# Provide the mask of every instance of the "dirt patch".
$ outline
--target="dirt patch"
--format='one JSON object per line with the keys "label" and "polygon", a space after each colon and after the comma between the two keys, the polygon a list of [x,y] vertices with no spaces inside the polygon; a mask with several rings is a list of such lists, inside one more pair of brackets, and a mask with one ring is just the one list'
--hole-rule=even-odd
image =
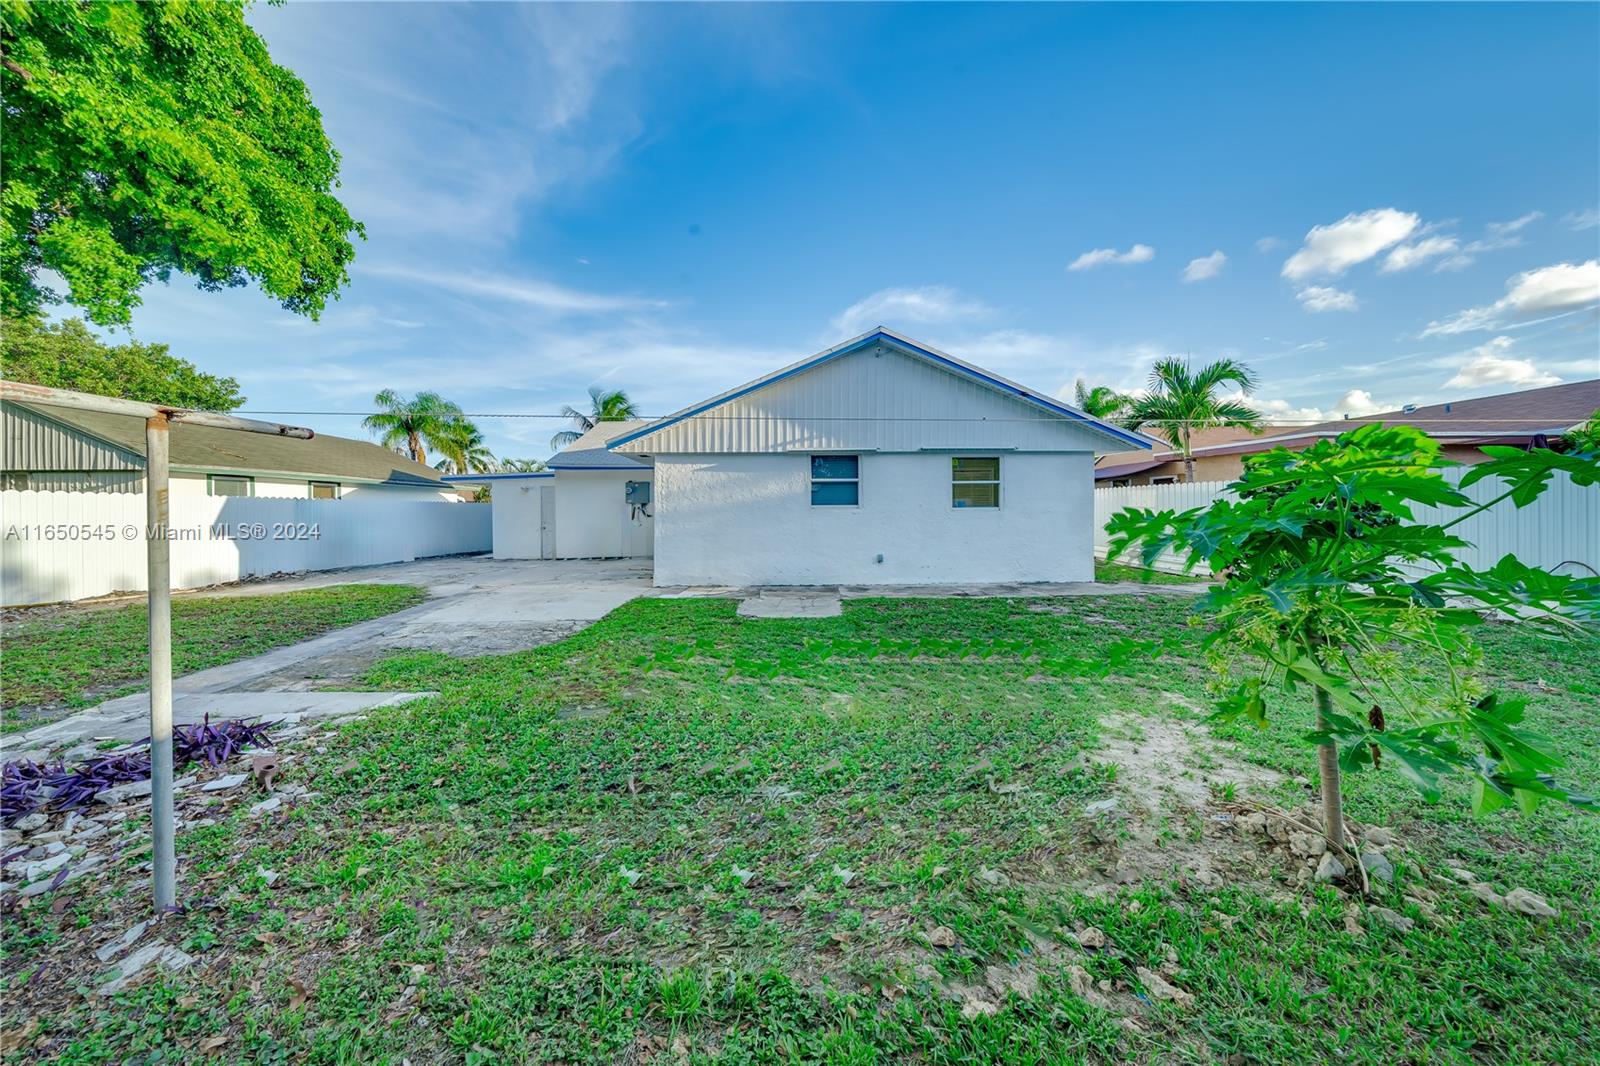
{"label": "dirt patch", "polygon": [[[1284,782],[1277,772],[1246,763],[1196,723],[1161,710],[1147,716],[1121,715],[1104,722],[1108,740],[1088,757],[1095,764],[1113,764],[1119,793],[1088,804],[1093,836],[1103,847],[1098,877],[1082,887],[1094,894],[1147,880],[1175,878],[1207,887],[1238,881],[1262,882],[1262,857],[1254,841],[1234,831],[1234,815],[1228,806],[1245,794],[1261,799]],[[1164,693],[1168,704],[1189,711],[1201,710],[1180,694]]]}

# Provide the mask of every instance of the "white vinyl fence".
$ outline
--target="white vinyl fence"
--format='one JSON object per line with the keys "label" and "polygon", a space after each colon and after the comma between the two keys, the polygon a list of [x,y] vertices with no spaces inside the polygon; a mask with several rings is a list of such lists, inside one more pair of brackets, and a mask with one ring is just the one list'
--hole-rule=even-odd
{"label": "white vinyl fence", "polygon": [[[172,588],[186,589],[283,572],[314,571],[406,561],[426,557],[490,551],[493,505],[411,500],[174,496],[171,502]],[[145,494],[5,490],[0,498],[0,601],[7,606],[72,600],[146,588]]]}
{"label": "white vinyl fence", "polygon": [[[1518,509],[1507,499],[1451,530],[1473,545],[1458,556],[1467,564],[1483,570],[1510,553],[1528,565],[1568,575],[1600,575],[1600,486],[1585,488],[1574,485],[1566,475],[1559,473],[1533,505]],[[1198,483],[1097,489],[1095,493],[1096,555],[1105,557],[1109,543],[1105,525],[1111,516],[1127,507],[1180,511],[1203,506],[1226,495],[1226,482]],[[1487,503],[1505,490],[1504,482],[1491,478],[1469,486],[1464,493],[1477,503]],[[1418,522],[1443,524],[1466,512],[1467,508],[1419,507],[1415,509]],[[1169,552],[1155,563],[1157,569],[1179,571],[1182,561]],[[1464,472],[1452,470],[1445,475],[1457,482]],[[1120,561],[1138,565],[1138,556],[1130,555]]]}

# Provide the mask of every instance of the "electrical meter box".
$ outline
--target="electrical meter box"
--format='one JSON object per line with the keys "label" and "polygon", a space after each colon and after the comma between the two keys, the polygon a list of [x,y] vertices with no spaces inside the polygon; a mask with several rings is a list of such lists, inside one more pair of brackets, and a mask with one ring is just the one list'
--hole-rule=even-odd
{"label": "electrical meter box", "polygon": [[625,483],[625,503],[634,506],[645,506],[651,502],[651,483],[647,481],[638,481],[630,480]]}

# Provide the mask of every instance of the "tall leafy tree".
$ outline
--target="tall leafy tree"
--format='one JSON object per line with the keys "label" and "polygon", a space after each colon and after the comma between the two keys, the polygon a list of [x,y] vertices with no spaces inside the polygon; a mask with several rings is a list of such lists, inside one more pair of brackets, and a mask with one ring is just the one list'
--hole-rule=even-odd
{"label": "tall leafy tree", "polygon": [[409,455],[415,462],[426,463],[428,447],[447,456],[455,441],[459,439],[459,425],[463,418],[462,411],[457,405],[430,391],[420,392],[408,399],[393,390],[384,390],[375,396],[374,403],[380,410],[364,419],[363,426],[375,434],[383,445]]}
{"label": "tall leafy tree", "polygon": [[569,405],[563,407],[562,414],[571,420],[573,428],[558,432],[551,439],[552,448],[559,449],[567,447],[601,422],[626,420],[638,417],[636,404],[621,390],[605,390],[597,386],[589,388],[590,406],[589,411],[581,411]]}
{"label": "tall leafy tree", "polygon": [[437,467],[447,473],[460,474],[493,472],[498,466],[478,427],[468,419],[458,418],[450,423],[436,446],[444,454]]}
{"label": "tall leafy tree", "polygon": [[[1489,690],[1478,672],[1482,657],[1471,634],[1492,615],[1582,641],[1593,655],[1600,646],[1600,578],[1554,575],[1508,556],[1479,571],[1460,557],[1469,544],[1454,529],[1477,514],[1506,503],[1526,507],[1560,474],[1590,491],[1600,485],[1600,451],[1561,453],[1545,448],[1484,447],[1489,460],[1469,467],[1457,486],[1446,479],[1440,444],[1413,427],[1368,425],[1297,452],[1282,448],[1248,459],[1228,498],[1185,512],[1127,509],[1109,520],[1110,558],[1137,549],[1148,565],[1169,550],[1224,577],[1198,607],[1212,625],[1207,641],[1222,719],[1244,719],[1264,728],[1284,709],[1268,706],[1275,692],[1312,691],[1316,726],[1305,738],[1317,746],[1325,834],[1334,847],[1347,848],[1340,774],[1389,766],[1436,800],[1441,778],[1455,772],[1471,780],[1475,809],[1485,813],[1514,802],[1527,809],[1547,798],[1595,810],[1595,799],[1555,781],[1562,762],[1545,739],[1523,726],[1526,696]],[[1496,487],[1486,502],[1475,501],[1462,491],[1480,480]],[[1419,508],[1438,508],[1448,518],[1419,518]]]}
{"label": "tall leafy tree", "polygon": [[[64,297],[99,325],[127,323],[144,284],[181,271],[210,291],[253,282],[291,311],[315,317],[346,282],[360,227],[334,195],[340,161],[301,80],[273,62],[261,37],[245,23],[243,0],[182,3],[0,1],[0,91],[5,123],[5,167],[0,189],[0,311],[25,316]],[[66,293],[54,292],[43,279],[49,270],[66,282]]]}
{"label": "tall leafy tree", "polygon": [[1194,482],[1192,434],[1199,429],[1227,426],[1258,427],[1261,420],[1258,412],[1241,402],[1221,399],[1217,392],[1225,385],[1235,385],[1247,396],[1257,385],[1256,375],[1247,365],[1232,359],[1217,360],[1195,370],[1186,359],[1168,358],[1158,362],[1153,366],[1147,393],[1133,399],[1122,421],[1130,428],[1153,428],[1169,441],[1183,458],[1186,482]]}
{"label": "tall leafy tree", "polygon": [[230,411],[245,402],[236,379],[204,373],[189,362],[170,354],[166,345],[136,342],[108,345],[77,318],[51,325],[36,318],[4,319],[0,324],[0,374],[9,380],[152,403],[212,411]]}
{"label": "tall leafy tree", "polygon": [[1084,379],[1080,378],[1074,384],[1074,405],[1084,412],[1096,418],[1107,420],[1114,420],[1122,416],[1132,404],[1131,398],[1108,386],[1101,385],[1089,387]]}
{"label": "tall leafy tree", "polygon": [[501,471],[512,473],[536,473],[544,471],[546,467],[545,461],[537,459],[504,457],[498,460],[498,466]]}

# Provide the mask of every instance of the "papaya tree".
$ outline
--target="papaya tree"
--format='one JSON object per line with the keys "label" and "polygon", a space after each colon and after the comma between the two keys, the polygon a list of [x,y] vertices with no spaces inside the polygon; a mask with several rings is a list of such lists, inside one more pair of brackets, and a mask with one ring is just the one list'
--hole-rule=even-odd
{"label": "papaya tree", "polygon": [[[1600,484],[1600,452],[1486,447],[1487,461],[1468,467],[1457,485],[1443,475],[1450,466],[1438,443],[1414,428],[1368,425],[1297,452],[1281,448],[1249,458],[1229,496],[1188,511],[1125,509],[1108,522],[1111,559],[1136,550],[1148,565],[1168,551],[1183,556],[1191,569],[1205,562],[1221,579],[1196,608],[1212,626],[1205,643],[1221,720],[1246,719],[1264,728],[1269,724],[1268,693],[1275,689],[1313,694],[1317,725],[1306,737],[1317,748],[1324,832],[1332,845],[1345,847],[1340,773],[1392,766],[1431,799],[1438,799],[1440,779],[1451,772],[1470,776],[1475,808],[1484,813],[1514,802],[1527,809],[1548,798],[1593,809],[1596,801],[1557,782],[1561,761],[1546,740],[1524,728],[1525,698],[1491,690],[1482,679],[1474,630],[1495,617],[1584,641],[1600,636],[1600,578],[1551,574],[1508,555],[1488,569],[1475,569],[1461,559],[1469,544],[1455,531],[1469,518],[1493,507],[1529,505],[1562,473],[1581,487]],[[1480,504],[1462,490],[1486,480],[1496,489]],[[1441,508],[1449,519],[1419,518],[1417,508]]]}

